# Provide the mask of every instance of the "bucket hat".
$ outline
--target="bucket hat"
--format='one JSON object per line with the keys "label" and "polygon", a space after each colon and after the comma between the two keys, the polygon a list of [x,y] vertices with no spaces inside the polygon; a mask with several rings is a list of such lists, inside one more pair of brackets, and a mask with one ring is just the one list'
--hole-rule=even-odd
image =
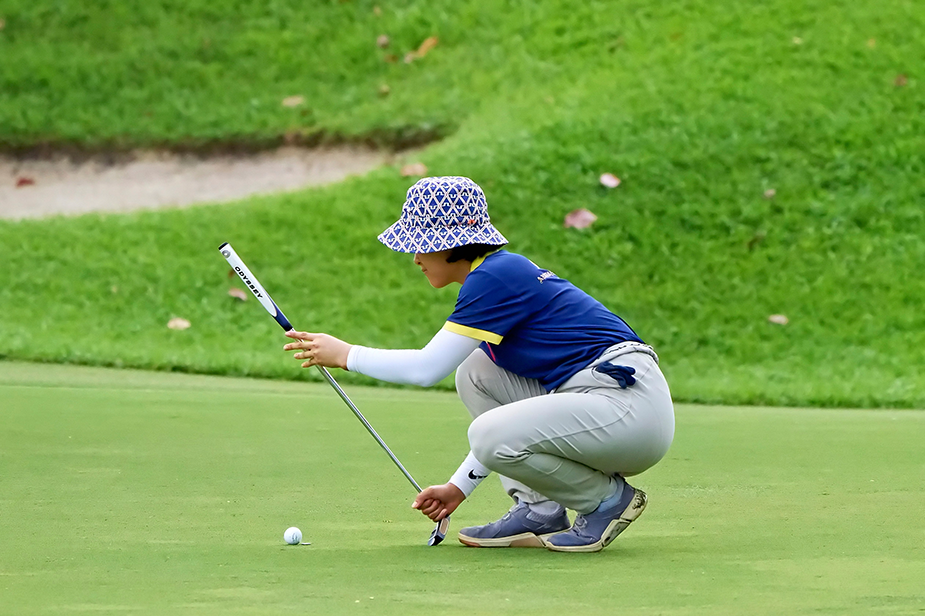
{"label": "bucket hat", "polygon": [[406,253],[431,253],[472,244],[503,245],[508,243],[505,237],[492,226],[487,210],[487,203],[482,189],[473,181],[467,177],[448,176],[422,178],[408,190],[399,220],[378,236],[379,241],[393,250]]}

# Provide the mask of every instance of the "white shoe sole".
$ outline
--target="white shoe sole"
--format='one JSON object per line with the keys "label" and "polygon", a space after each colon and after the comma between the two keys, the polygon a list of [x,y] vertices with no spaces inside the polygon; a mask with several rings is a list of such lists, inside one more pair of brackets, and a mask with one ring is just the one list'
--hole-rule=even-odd
{"label": "white shoe sole", "polygon": [[608,545],[618,536],[636,519],[642,514],[647,504],[647,496],[642,490],[634,489],[634,495],[631,502],[619,517],[608,524],[600,540],[592,544],[575,546],[556,546],[545,540],[553,535],[545,535],[542,540],[546,548],[552,551],[567,552],[598,552]]}
{"label": "white shoe sole", "polygon": [[551,533],[542,535],[538,535],[528,532],[512,536],[499,538],[480,538],[470,537],[460,532],[458,538],[461,544],[471,547],[504,548],[508,547],[523,548],[540,548],[547,547],[545,539],[557,533]]}

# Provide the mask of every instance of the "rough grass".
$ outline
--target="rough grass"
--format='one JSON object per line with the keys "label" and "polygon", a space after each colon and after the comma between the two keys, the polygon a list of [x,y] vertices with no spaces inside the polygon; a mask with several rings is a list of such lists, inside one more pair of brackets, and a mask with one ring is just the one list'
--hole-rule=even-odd
{"label": "rough grass", "polygon": [[[424,545],[433,525],[409,507],[413,490],[328,386],[0,362],[0,390],[4,420],[0,425],[0,518],[0,579],[5,611],[21,615],[124,610],[142,614],[338,614],[363,610],[378,614],[549,614],[561,612],[688,615],[917,613],[924,608],[925,549],[921,541],[924,412],[678,406],[677,439],[665,461],[633,481],[651,495],[649,509],[615,543],[597,555],[566,555],[537,550],[482,550],[462,547],[454,538],[460,528],[494,519],[510,505],[495,478],[489,478],[455,514],[447,543],[432,549]],[[419,482],[443,482],[465,453],[466,412],[453,394],[349,387],[351,396]],[[298,525],[312,546],[286,547],[281,536],[289,525]]]}
{"label": "rough grass", "polygon": [[[15,3],[6,10],[0,53],[14,59],[3,73],[0,136],[10,148],[51,141],[86,146],[274,139],[288,132],[311,138],[401,138],[434,130],[450,136],[421,155],[431,174],[468,174],[486,188],[494,220],[518,251],[580,285],[627,319],[659,352],[677,400],[734,404],[925,407],[925,319],[923,313],[925,254],[925,97],[913,58],[925,57],[925,21],[911,2],[828,5],[779,0],[758,5],[735,3],[407,3],[382,7],[378,17],[371,3],[237,5],[217,12],[207,3],[82,6],[72,3]],[[352,342],[393,347],[423,346],[452,309],[453,291],[433,292],[404,256],[391,254],[373,238],[396,217],[410,180],[386,169],[336,187],[188,211],[0,224],[0,256],[8,278],[0,290],[0,354],[16,358],[291,378],[300,375],[277,348],[276,325],[253,303],[235,304],[217,245],[230,240],[299,328],[329,331]],[[562,216],[577,207],[589,207],[600,219],[587,231],[562,230]],[[433,34],[441,40],[425,57],[406,65],[400,57]],[[620,175],[624,184],[610,192],[596,182],[603,171]],[[194,327],[182,333],[165,329],[172,315],[189,318]],[[305,105],[287,109],[279,101],[290,95],[305,95]],[[392,36],[389,50],[374,46],[381,33]],[[770,314],[786,314],[787,326],[768,324]]]}

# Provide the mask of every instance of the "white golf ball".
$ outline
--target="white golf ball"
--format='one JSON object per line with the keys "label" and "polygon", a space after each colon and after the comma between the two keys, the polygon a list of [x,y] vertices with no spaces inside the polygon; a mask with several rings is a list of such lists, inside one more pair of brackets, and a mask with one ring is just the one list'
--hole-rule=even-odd
{"label": "white golf ball", "polygon": [[300,543],[302,539],[302,533],[300,529],[296,527],[290,527],[285,531],[284,535],[284,539],[286,543],[292,545],[296,545]]}

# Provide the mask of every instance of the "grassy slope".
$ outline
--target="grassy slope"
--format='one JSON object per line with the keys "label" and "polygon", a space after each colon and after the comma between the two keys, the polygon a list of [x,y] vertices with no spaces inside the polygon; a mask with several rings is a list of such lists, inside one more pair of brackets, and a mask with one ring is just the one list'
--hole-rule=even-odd
{"label": "grassy slope", "polygon": [[[626,318],[660,352],[677,400],[843,406],[925,406],[925,318],[922,314],[925,218],[925,98],[911,58],[925,56],[925,24],[911,3],[858,3],[843,7],[779,1],[756,6],[691,2],[649,3],[411,3],[383,8],[377,17],[368,3],[329,3],[302,12],[283,2],[266,9],[248,4],[210,16],[207,4],[82,15],[75,2],[13,8],[0,35],[0,51],[16,55],[2,88],[13,94],[0,101],[0,138],[14,146],[49,140],[95,145],[267,138],[289,131],[347,136],[404,135],[436,129],[453,134],[422,156],[433,174],[467,174],[485,186],[495,221],[517,250],[582,286]],[[396,216],[408,181],[389,168],[337,187],[189,211],[0,224],[0,257],[10,278],[0,291],[0,353],[13,357],[292,378],[292,363],[276,351],[275,325],[252,303],[237,305],[224,294],[230,284],[214,247],[229,239],[299,327],[329,331],[350,341],[387,346],[421,346],[451,310],[454,292],[431,290],[403,256],[390,254],[373,239]],[[384,53],[403,53],[434,33],[441,42],[426,58],[411,64],[382,62]],[[562,215],[586,206],[601,217],[590,231],[562,230]],[[608,170],[625,180],[619,190],[605,191],[595,179]],[[193,329],[174,333],[163,326],[172,315],[191,319]],[[307,107],[286,109],[278,101],[293,93],[307,96]],[[378,50],[373,41],[380,32],[392,35],[392,49]],[[787,314],[791,325],[778,328],[765,320],[772,313]],[[892,85],[897,73],[909,73],[907,86]],[[382,82],[392,86],[388,98],[376,94]],[[761,197],[767,187],[778,191],[773,201]]]}
{"label": "grassy slope", "polygon": [[[925,605],[921,512],[924,462],[920,439],[925,412],[843,411],[679,406],[677,441],[662,464],[634,480],[651,494],[647,513],[602,554],[562,555],[539,550],[474,550],[455,542],[459,528],[492,519],[509,506],[495,478],[489,479],[454,516],[450,539],[437,549],[423,546],[432,526],[408,506],[414,492],[327,386],[0,362],[0,391],[6,421],[0,423],[0,518],[0,582],[6,610],[18,614],[130,611],[143,614],[277,614],[283,612],[337,614],[360,609],[379,614],[549,614],[577,610],[593,614],[641,614],[718,615],[729,614],[913,614]],[[439,482],[452,471],[465,449],[465,413],[454,394],[349,388],[351,396],[421,483]],[[292,548],[281,543],[284,528],[298,524],[312,546]]]}

